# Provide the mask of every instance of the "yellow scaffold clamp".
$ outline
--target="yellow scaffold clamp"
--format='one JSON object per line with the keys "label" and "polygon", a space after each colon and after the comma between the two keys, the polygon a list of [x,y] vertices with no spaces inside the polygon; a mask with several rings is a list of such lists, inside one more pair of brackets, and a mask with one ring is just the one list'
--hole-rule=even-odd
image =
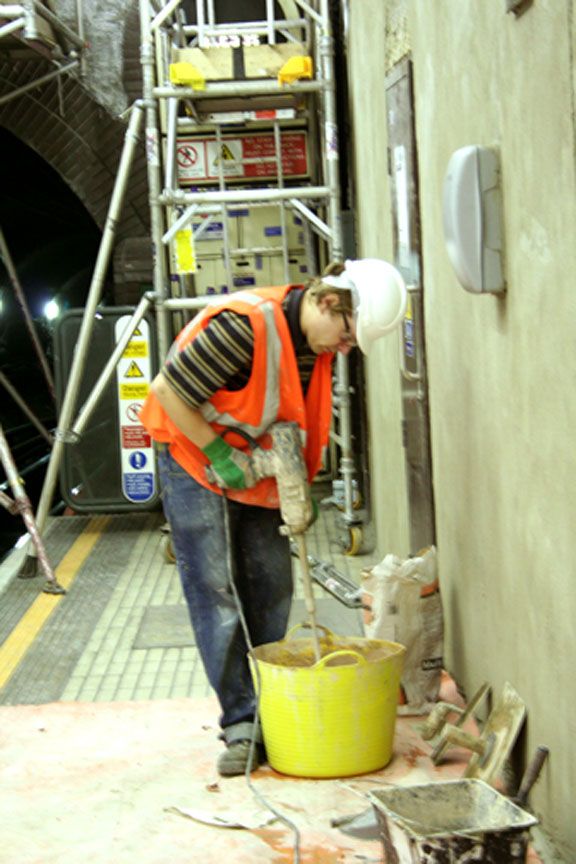
{"label": "yellow scaffold clamp", "polygon": [[199,69],[191,63],[187,62],[178,62],[170,64],[169,68],[170,80],[172,84],[190,87],[196,90],[205,90],[206,87],[205,78]]}
{"label": "yellow scaffold clamp", "polygon": [[279,85],[289,84],[301,79],[311,79],[313,74],[313,65],[312,58],[308,56],[294,56],[287,60],[278,73],[278,81]]}

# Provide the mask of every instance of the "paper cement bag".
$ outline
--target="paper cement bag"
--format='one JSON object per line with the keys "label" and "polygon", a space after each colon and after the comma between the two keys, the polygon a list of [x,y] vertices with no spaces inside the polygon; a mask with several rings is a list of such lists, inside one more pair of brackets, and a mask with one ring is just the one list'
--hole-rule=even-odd
{"label": "paper cement bag", "polygon": [[439,694],[443,662],[443,618],[437,571],[436,548],[432,545],[422,550],[413,557],[403,560],[390,553],[378,564],[362,573],[363,602],[372,609],[364,615],[365,637],[395,641],[406,647],[399,714],[428,713]]}

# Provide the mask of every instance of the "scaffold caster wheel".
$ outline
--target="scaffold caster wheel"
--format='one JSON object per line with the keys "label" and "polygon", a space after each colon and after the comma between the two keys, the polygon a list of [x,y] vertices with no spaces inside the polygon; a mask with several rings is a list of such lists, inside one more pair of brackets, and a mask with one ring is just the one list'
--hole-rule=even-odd
{"label": "scaffold caster wheel", "polygon": [[172,564],[176,563],[176,559],[173,548],[170,535],[167,535],[164,541],[164,557],[167,563]]}
{"label": "scaffold caster wheel", "polygon": [[[352,501],[352,509],[356,511],[362,509],[363,503],[361,496],[355,496]],[[335,505],[340,512],[344,512],[345,508],[344,504],[338,503]]]}
{"label": "scaffold caster wheel", "polygon": [[348,556],[354,556],[359,554],[362,543],[363,535],[362,528],[357,526],[353,526],[348,529],[348,542],[345,543],[344,554]]}

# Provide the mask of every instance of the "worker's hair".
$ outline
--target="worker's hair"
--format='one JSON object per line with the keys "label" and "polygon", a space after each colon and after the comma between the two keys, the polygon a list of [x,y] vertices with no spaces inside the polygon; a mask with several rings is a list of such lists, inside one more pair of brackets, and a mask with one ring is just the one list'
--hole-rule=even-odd
{"label": "worker's hair", "polygon": [[323,271],[322,275],[311,280],[306,287],[306,291],[314,302],[318,303],[321,298],[327,294],[335,294],[338,298],[338,303],[332,307],[332,312],[339,313],[352,314],[353,309],[352,304],[352,298],[350,290],[336,287],[323,282],[323,277],[328,276],[338,276],[344,271],[345,265],[339,262],[330,262]]}

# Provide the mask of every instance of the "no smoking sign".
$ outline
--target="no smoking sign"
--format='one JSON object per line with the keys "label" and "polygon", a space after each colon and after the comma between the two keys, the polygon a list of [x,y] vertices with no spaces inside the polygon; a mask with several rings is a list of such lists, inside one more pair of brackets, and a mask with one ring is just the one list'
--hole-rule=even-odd
{"label": "no smoking sign", "polygon": [[203,142],[194,143],[186,142],[182,142],[177,146],[176,157],[180,178],[184,176],[187,178],[202,178],[205,174],[206,161],[205,150],[205,146]]}
{"label": "no smoking sign", "polygon": [[126,411],[126,417],[129,422],[134,423],[139,423],[139,415],[142,405],[141,403],[132,403],[127,406]]}

